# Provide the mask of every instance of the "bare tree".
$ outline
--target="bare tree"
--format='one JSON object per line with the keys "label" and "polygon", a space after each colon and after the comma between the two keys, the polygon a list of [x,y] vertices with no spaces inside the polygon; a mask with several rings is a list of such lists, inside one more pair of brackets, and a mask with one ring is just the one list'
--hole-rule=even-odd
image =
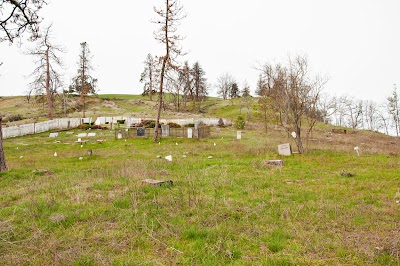
{"label": "bare tree", "polygon": [[151,54],[148,54],[144,63],[145,67],[142,73],[141,74],[140,82],[144,82],[144,88],[143,95],[147,95],[148,93],[150,101],[152,101],[152,96],[155,91],[156,86],[157,70],[157,62],[153,57]]}
{"label": "bare tree", "polygon": [[179,68],[176,62],[177,57],[181,55],[182,51],[179,43],[183,38],[176,33],[180,22],[185,16],[183,9],[178,0],[164,0],[164,8],[159,9],[155,8],[154,9],[159,18],[153,21],[153,23],[159,24],[160,28],[154,34],[155,39],[162,44],[165,45],[165,54],[160,58],[161,62],[161,66],[159,88],[159,94],[158,109],[154,133],[154,142],[158,142],[158,137],[159,119],[160,119],[163,101],[163,90],[166,67],[174,68],[175,69]]}
{"label": "bare tree", "polygon": [[397,136],[399,136],[400,132],[400,99],[397,93],[397,89],[395,84],[394,83],[393,93],[392,91],[392,96],[388,97],[387,100],[388,111],[391,117],[395,131]]}
{"label": "bare tree", "polygon": [[63,65],[58,53],[65,53],[65,50],[61,46],[53,44],[51,32],[51,25],[49,25],[40,37],[36,47],[28,52],[29,55],[33,55],[36,59],[35,63],[36,67],[32,74],[34,78],[30,85],[31,86],[30,95],[33,90],[36,95],[40,95],[44,89],[46,93],[48,110],[48,118],[53,120],[53,102],[54,96],[57,92],[57,88],[62,85],[60,70]]}
{"label": "bare tree", "polygon": [[15,38],[20,38],[25,31],[31,33],[30,40],[34,40],[38,38],[39,34],[39,25],[41,21],[38,12],[43,6],[47,4],[45,0],[0,0],[0,42],[5,41],[13,42]]}
{"label": "bare tree", "polygon": [[[0,0],[0,42],[5,41],[13,42],[15,38],[20,38],[25,31],[31,33],[30,40],[35,40],[38,36],[40,20],[38,12],[47,2],[43,0]],[[7,169],[3,146],[3,141],[1,127],[2,119],[0,115],[0,171],[3,171]]]}
{"label": "bare tree", "polygon": [[224,100],[228,99],[230,95],[232,84],[235,82],[233,77],[229,74],[227,73],[225,73],[223,74],[217,78],[217,85],[216,83],[217,90],[217,94],[221,96]]}
{"label": "bare tree", "polygon": [[287,66],[265,64],[263,74],[269,87],[271,91],[272,100],[275,111],[279,113],[279,117],[280,125],[289,133],[293,130],[296,134],[296,143],[299,153],[304,153],[304,149],[302,139],[302,125],[304,118],[309,122],[307,134],[311,132],[317,118],[317,111],[316,107],[323,86],[327,81],[319,77],[311,78],[307,58],[303,56],[297,56],[293,59],[289,58]]}
{"label": "bare tree", "polygon": [[97,79],[93,78],[90,74],[92,69],[91,63],[92,57],[87,43],[82,41],[81,46],[81,51],[78,64],[79,66],[77,76],[73,80],[72,88],[80,94],[82,105],[82,109],[83,117],[85,117],[86,101],[86,96],[89,94],[95,94],[96,92]]}
{"label": "bare tree", "polygon": [[250,87],[247,81],[245,81],[243,85],[243,88],[241,92],[240,109],[240,115],[241,113],[242,107],[245,107],[247,111],[247,121],[251,120],[250,119],[250,112],[252,99],[251,98],[250,91]]}
{"label": "bare tree", "polygon": [[193,98],[193,90],[192,86],[193,82],[191,74],[191,69],[190,69],[188,61],[185,61],[183,65],[180,70],[179,75],[179,82],[183,88],[183,102],[185,109],[189,97],[189,95],[192,100]]}
{"label": "bare tree", "polygon": [[0,114],[0,173],[1,171],[5,171],[7,170],[7,166],[4,151],[3,144],[2,127],[2,117]]}

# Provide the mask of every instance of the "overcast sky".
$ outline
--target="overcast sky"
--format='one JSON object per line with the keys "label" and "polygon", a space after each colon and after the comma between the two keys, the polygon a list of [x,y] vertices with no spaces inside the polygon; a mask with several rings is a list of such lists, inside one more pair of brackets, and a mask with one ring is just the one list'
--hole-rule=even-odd
{"label": "overcast sky", "polygon": [[[400,0],[252,0],[245,1],[231,0],[217,0],[187,1],[181,0],[188,16],[182,22],[178,31],[187,38],[182,42],[183,49],[190,53],[181,60],[188,60],[191,65],[197,60],[204,69],[211,86],[222,73],[230,73],[242,85],[245,80],[250,84],[253,95],[258,74],[254,67],[267,61],[282,62],[286,60],[288,55],[306,54],[312,67],[313,73],[327,75],[329,79],[324,91],[332,95],[348,94],[362,99],[384,100],[392,91],[394,83],[400,84]],[[162,55],[162,46],[155,41],[153,36],[156,26],[149,21],[156,17],[152,7],[162,7],[163,0],[134,1],[130,0],[111,1],[101,0],[75,0],[61,1],[53,0],[40,12],[44,19],[43,26],[53,23],[54,41],[65,46],[68,52],[63,57],[66,67],[64,80],[67,87],[76,72],[80,43],[86,41],[93,55],[94,77],[98,78],[99,93],[138,94],[142,92],[143,85],[139,81],[145,59],[147,54]],[[33,58],[22,54],[31,43],[24,41],[22,47],[0,42],[0,62],[5,62],[0,68],[0,95],[24,95],[28,89],[29,79],[25,78],[34,70]],[[216,89],[212,85],[211,91],[214,96]]]}

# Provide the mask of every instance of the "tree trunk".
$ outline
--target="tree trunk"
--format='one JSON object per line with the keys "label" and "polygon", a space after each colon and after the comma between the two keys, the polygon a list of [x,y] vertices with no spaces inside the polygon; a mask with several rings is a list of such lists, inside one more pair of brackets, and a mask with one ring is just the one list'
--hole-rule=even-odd
{"label": "tree trunk", "polygon": [[3,142],[2,127],[2,116],[0,116],[0,172],[8,170],[7,169],[6,160],[5,158],[3,146]]}
{"label": "tree trunk", "polygon": [[165,69],[168,55],[167,55],[163,58],[163,62],[161,71],[159,93],[159,98],[158,109],[157,114],[155,127],[154,132],[154,142],[157,143],[158,141],[158,134],[159,122],[161,114],[162,107],[163,101],[163,86]]}
{"label": "tree trunk", "polygon": [[153,88],[152,75],[152,67],[153,66],[149,65],[149,98],[151,102],[152,100],[152,92]]}
{"label": "tree trunk", "polygon": [[47,49],[46,52],[46,90],[48,109],[48,116],[51,121],[53,119],[52,104],[52,99],[50,89],[50,69],[49,56],[48,51],[49,53],[49,49]]}

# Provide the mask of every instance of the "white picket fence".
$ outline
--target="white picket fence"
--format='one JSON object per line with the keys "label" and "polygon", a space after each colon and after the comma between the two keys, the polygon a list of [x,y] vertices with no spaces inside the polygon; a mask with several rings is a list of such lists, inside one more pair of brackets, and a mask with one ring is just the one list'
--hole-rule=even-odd
{"label": "white picket fence", "polygon": [[[93,118],[61,118],[44,122],[34,123],[15,126],[6,127],[2,127],[3,139],[44,132],[56,129],[62,130],[76,127],[84,123],[91,123]],[[160,119],[160,124],[166,124],[170,122],[178,124],[184,126],[189,124],[202,123],[209,126],[214,126],[218,125],[219,118],[186,118],[184,119]],[[131,127],[131,125],[141,123],[142,120],[154,120],[154,118],[145,118],[147,119],[128,117],[119,116],[117,117],[98,117],[95,122],[94,125],[116,124],[118,120],[125,120],[125,124],[127,127]],[[228,126],[232,124],[231,120],[223,119],[224,125]]]}

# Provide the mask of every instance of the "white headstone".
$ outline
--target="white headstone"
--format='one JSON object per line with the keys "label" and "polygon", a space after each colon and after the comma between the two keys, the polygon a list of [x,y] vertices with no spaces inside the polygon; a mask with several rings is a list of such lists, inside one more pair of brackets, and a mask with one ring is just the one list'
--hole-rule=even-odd
{"label": "white headstone", "polygon": [[279,155],[290,156],[291,154],[291,148],[289,143],[284,144],[278,145],[278,151]]}
{"label": "white headstone", "polygon": [[296,132],[292,132],[291,135],[295,140],[297,137],[297,136]]}
{"label": "white headstone", "polygon": [[94,133],[88,133],[88,137],[95,137],[96,135],[96,133],[92,132]]}
{"label": "white headstone", "polygon": [[52,138],[57,138],[58,137],[58,133],[50,133],[49,137]]}
{"label": "white headstone", "polygon": [[122,133],[118,133],[117,137],[118,139],[122,139]]}
{"label": "white headstone", "polygon": [[173,156],[169,155],[165,157],[166,160],[171,161],[172,161],[172,157]]}
{"label": "white headstone", "polygon": [[162,133],[162,137],[168,137],[170,134],[170,126],[168,125],[161,125]]}
{"label": "white headstone", "polygon": [[85,137],[87,137],[87,133],[79,133],[78,136],[78,138]]}
{"label": "white headstone", "polygon": [[187,135],[188,133],[188,138],[193,138],[193,129],[192,128],[188,128]]}
{"label": "white headstone", "polygon": [[241,140],[242,136],[242,132],[241,131],[237,131],[237,139],[240,140]]}
{"label": "white headstone", "polygon": [[355,147],[354,148],[354,149],[359,157],[359,147],[357,146]]}

